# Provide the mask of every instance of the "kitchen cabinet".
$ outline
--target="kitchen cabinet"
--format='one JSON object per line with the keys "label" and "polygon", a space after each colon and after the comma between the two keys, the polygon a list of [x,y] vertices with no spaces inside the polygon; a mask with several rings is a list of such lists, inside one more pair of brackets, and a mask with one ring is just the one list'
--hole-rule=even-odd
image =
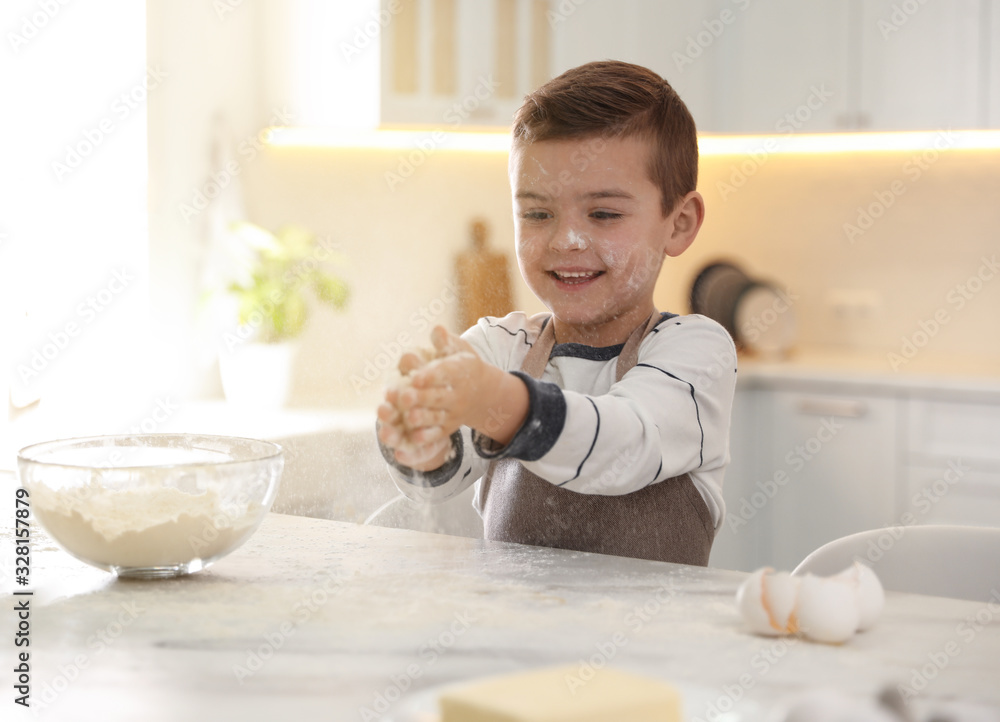
{"label": "kitchen cabinet", "polygon": [[989,40],[984,45],[984,50],[988,53],[987,71],[982,79],[987,97],[987,118],[986,127],[995,128],[1000,128],[1000,0],[984,0],[984,30],[987,34]]}
{"label": "kitchen cabinet", "polygon": [[741,10],[732,30],[720,38],[712,82],[722,96],[713,115],[699,125],[705,130],[730,133],[778,134],[843,130],[852,127],[858,114],[856,64],[851,27],[851,3],[826,1],[805,3],[792,0],[771,0],[765,3],[754,3]]}
{"label": "kitchen cabinet", "polygon": [[730,434],[730,463],[725,471],[723,493],[727,506],[727,513],[713,543],[709,566],[730,569],[750,571],[770,563],[770,548],[771,510],[764,502],[755,507],[752,500],[758,490],[755,486],[761,464],[757,456],[761,448],[756,431],[765,420],[760,417],[761,397],[768,392],[739,384],[734,397]]}
{"label": "kitchen cabinet", "polygon": [[696,3],[673,0],[375,0],[339,5],[318,0],[271,0],[262,6],[264,34],[263,93],[268,104],[289,108],[297,124],[350,127],[426,126],[449,131],[481,127],[506,128],[525,94],[567,69],[592,60],[614,58],[645,65],[664,75],[680,93],[703,132],[771,134],[849,130],[933,130],[1000,126],[1000,0],[954,0],[945,4],[917,0],[767,0],[706,0]]}
{"label": "kitchen cabinet", "polygon": [[904,452],[901,456],[903,467],[903,477],[898,504],[901,511],[911,513],[915,523],[1000,525],[1000,404],[936,399],[912,398],[907,401],[908,423]]}
{"label": "kitchen cabinet", "polygon": [[896,439],[896,403],[895,399],[848,392],[751,388],[738,391],[734,407],[731,441],[731,462],[723,484],[728,513],[714,545],[711,565],[748,570],[765,565],[791,570],[809,553],[831,539],[893,523],[896,503],[895,469]]}
{"label": "kitchen cabinet", "polygon": [[824,374],[756,374],[753,366],[742,369],[733,409],[730,446],[731,458],[723,487],[728,510],[713,547],[710,565],[748,571],[764,565],[791,570],[814,549],[841,536],[889,525],[950,524],[1000,526],[1000,393],[909,383],[897,377],[887,380],[875,373],[863,378],[833,380]]}
{"label": "kitchen cabinet", "polygon": [[385,24],[381,45],[380,122],[383,126],[422,125],[451,130],[481,126],[508,126],[524,95],[551,77],[551,33],[550,4],[542,0],[382,0],[382,15],[392,19]]}
{"label": "kitchen cabinet", "polygon": [[861,55],[858,73],[858,127],[872,130],[951,129],[983,127],[987,122],[988,93],[984,78],[988,73],[989,42],[998,36],[983,33],[983,20],[988,17],[990,0],[952,0],[946,3],[888,0],[866,0],[861,3],[860,27],[857,31]]}
{"label": "kitchen cabinet", "polygon": [[720,71],[720,81],[726,84],[732,104],[715,119],[723,132],[809,132],[843,130],[909,130],[983,127],[986,123],[986,86],[981,82],[987,70],[983,48],[991,36],[981,30],[986,4],[980,0],[958,0],[944,4],[874,0],[801,3],[790,0],[775,0],[751,5],[732,37],[731,60]]}
{"label": "kitchen cabinet", "polygon": [[722,93],[716,82],[718,59],[712,47],[729,32],[736,15],[729,2],[714,0],[694,3],[677,0],[628,0],[613,3],[608,0],[568,1],[553,0],[552,52],[553,76],[592,60],[613,59],[640,64],[655,70],[667,79],[683,99],[700,127],[714,130],[714,120]]}
{"label": "kitchen cabinet", "polygon": [[616,2],[593,0],[576,7],[554,26],[554,70],[558,72],[590,60],[611,57],[647,65],[666,77],[684,98],[702,131],[763,134],[852,130],[901,130],[1000,127],[996,84],[1000,37],[998,0],[957,0],[944,4],[916,0],[823,0],[818,2],[721,0],[695,3],[646,0]]}
{"label": "kitchen cabinet", "polygon": [[896,404],[894,399],[851,393],[817,393],[806,391],[773,391],[765,397],[770,434],[763,456],[768,472],[760,481],[773,485],[771,540],[771,557],[776,568],[793,569],[806,555],[826,542],[838,537],[894,523],[895,504]]}

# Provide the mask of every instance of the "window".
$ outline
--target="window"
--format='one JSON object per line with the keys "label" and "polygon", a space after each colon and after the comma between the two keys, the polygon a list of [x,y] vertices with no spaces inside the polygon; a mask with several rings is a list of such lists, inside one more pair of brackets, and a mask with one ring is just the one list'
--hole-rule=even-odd
{"label": "window", "polygon": [[[98,3],[70,3],[65,0],[6,1],[1,11],[0,86],[3,98],[0,189],[0,369],[9,372],[10,396],[16,408],[40,398],[49,411],[35,416],[54,417],[54,408],[63,406],[87,413],[87,403],[130,382],[136,353],[145,332],[148,306],[146,208],[147,171],[146,97],[162,79],[146,63],[145,3],[132,0],[108,0]],[[3,432],[1,445],[19,442]],[[6,377],[0,374],[0,390],[7,391]],[[0,412],[0,425],[8,421]]]}

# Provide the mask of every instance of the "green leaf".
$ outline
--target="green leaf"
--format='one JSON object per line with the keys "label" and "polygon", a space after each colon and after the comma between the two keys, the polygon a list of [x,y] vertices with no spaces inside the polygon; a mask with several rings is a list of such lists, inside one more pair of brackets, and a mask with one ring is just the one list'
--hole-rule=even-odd
{"label": "green leaf", "polygon": [[321,301],[338,309],[344,308],[349,295],[349,290],[347,284],[342,280],[328,274],[318,273],[313,277],[312,287],[317,296]]}

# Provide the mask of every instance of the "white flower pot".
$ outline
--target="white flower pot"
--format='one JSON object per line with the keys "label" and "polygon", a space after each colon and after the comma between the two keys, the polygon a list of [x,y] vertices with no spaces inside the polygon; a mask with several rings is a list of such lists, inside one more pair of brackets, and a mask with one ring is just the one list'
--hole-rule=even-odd
{"label": "white flower pot", "polygon": [[280,408],[287,403],[291,388],[292,368],[297,348],[295,341],[270,344],[248,341],[235,345],[230,350],[223,346],[219,350],[219,360],[222,386],[227,401],[236,404],[261,408]]}

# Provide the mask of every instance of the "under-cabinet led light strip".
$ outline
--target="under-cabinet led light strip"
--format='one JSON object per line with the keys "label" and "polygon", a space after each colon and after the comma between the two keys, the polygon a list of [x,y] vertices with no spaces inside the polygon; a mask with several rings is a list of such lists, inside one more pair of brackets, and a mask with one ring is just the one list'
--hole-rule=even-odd
{"label": "under-cabinet led light strip", "polygon": [[[831,133],[827,134],[725,135],[704,134],[699,137],[700,155],[738,155],[743,154],[869,152],[937,150],[969,150],[1000,149],[1000,130],[940,130],[933,131]],[[351,130],[303,127],[275,127],[266,132],[266,143],[277,148],[323,148],[405,150],[441,150],[475,152],[509,152],[510,135],[505,132],[457,132],[438,129],[414,130]]]}

